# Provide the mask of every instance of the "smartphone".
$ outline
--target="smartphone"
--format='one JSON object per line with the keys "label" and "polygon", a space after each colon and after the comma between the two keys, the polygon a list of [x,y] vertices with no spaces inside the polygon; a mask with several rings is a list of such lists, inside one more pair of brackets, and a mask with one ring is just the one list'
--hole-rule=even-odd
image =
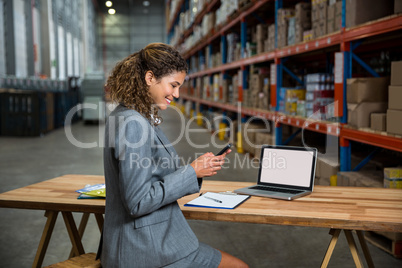
{"label": "smartphone", "polygon": [[223,154],[232,147],[232,144],[230,143],[224,147],[218,154],[215,155],[217,156],[222,155]]}

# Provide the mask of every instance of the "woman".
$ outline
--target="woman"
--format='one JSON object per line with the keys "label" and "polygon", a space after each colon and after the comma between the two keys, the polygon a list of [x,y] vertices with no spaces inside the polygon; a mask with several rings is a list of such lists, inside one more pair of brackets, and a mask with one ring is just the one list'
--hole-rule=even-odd
{"label": "woman", "polygon": [[199,242],[183,215],[176,200],[186,195],[199,192],[203,177],[212,176],[220,169],[226,155],[215,156],[211,153],[204,154],[189,165],[178,167],[177,154],[166,137],[158,126],[162,121],[157,111],[166,109],[174,97],[179,97],[179,87],[183,84],[187,71],[187,64],[175,49],[163,43],[154,43],[131,55],[117,64],[107,82],[112,99],[120,104],[110,115],[106,126],[104,162],[107,195],[101,259],[102,267],[248,267],[244,262],[224,252],[219,251]]}

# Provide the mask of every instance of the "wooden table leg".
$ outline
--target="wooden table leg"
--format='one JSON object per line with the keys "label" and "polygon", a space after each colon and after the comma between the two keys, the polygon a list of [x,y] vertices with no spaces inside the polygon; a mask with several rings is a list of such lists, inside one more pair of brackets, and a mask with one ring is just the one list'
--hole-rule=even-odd
{"label": "wooden table leg", "polygon": [[32,267],[34,268],[38,268],[42,266],[42,265],[47,248],[53,231],[57,217],[58,213],[58,211],[46,211],[44,216],[48,218],[47,219],[42,235]]}
{"label": "wooden table leg", "polygon": [[[90,214],[91,213],[83,213],[78,230],[78,233],[82,242],[82,238],[87,225]],[[73,247],[70,252],[70,254],[69,258],[75,257]]]}
{"label": "wooden table leg", "polygon": [[357,248],[354,240],[353,235],[350,230],[344,230],[345,235],[347,239],[348,244],[354,260],[355,264],[357,268],[362,268],[363,266],[359,256]]}
{"label": "wooden table leg", "polygon": [[332,237],[325,255],[323,260],[321,264],[321,268],[323,268],[327,267],[330,259],[332,255],[334,249],[339,237],[341,230],[339,229],[331,229],[329,233]]}
{"label": "wooden table leg", "polygon": [[85,252],[81,241],[81,237],[79,235],[73,216],[71,212],[69,212],[63,211],[62,213],[63,217],[71,242],[73,246],[74,256],[85,254]]}
{"label": "wooden table leg", "polygon": [[357,230],[356,232],[364,255],[369,268],[374,268],[374,264],[369,250],[365,239],[364,236],[363,231]]}
{"label": "wooden table leg", "polygon": [[103,226],[104,221],[103,214],[97,214],[96,212],[95,217],[100,231],[102,232]]}

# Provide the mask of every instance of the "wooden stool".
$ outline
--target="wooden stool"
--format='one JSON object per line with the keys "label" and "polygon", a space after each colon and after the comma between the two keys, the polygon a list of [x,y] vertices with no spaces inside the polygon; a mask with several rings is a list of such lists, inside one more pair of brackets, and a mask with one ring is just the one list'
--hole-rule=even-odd
{"label": "wooden stool", "polygon": [[82,255],[71,258],[65,261],[48,266],[45,268],[81,268],[79,267],[86,268],[98,268],[102,267],[100,261],[101,260],[95,260],[97,254],[93,253],[88,253]]}

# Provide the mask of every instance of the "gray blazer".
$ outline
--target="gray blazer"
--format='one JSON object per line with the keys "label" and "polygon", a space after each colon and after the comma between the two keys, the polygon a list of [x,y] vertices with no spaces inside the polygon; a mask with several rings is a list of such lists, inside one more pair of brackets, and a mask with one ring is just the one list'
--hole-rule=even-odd
{"label": "gray blazer", "polygon": [[187,256],[198,248],[199,243],[197,238],[189,226],[180,209],[176,200],[186,195],[199,192],[202,181],[198,179],[194,170],[190,165],[178,167],[178,155],[159,127],[154,127],[142,116],[138,112],[119,105],[110,115],[107,122],[105,132],[104,164],[106,184],[106,203],[105,220],[103,230],[103,244],[101,252],[101,262],[103,267],[161,267],[172,263]]}

